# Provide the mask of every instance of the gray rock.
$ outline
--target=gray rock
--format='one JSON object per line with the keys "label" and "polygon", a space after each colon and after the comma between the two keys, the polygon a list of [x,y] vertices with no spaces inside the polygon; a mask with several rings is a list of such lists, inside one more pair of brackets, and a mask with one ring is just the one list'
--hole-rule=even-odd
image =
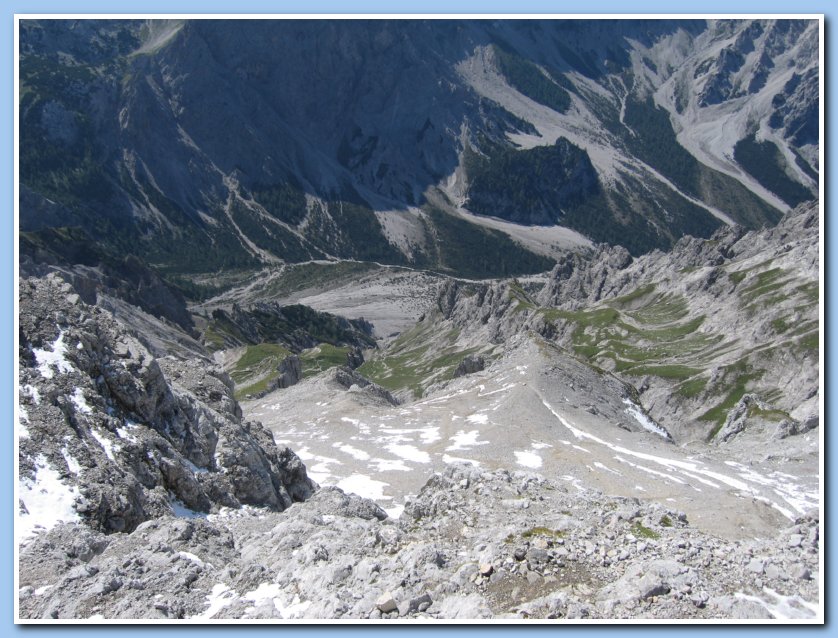
{"label": "gray rock", "polygon": [[454,372],[454,376],[455,378],[478,372],[485,369],[485,361],[482,356],[473,354],[465,357],[458,365]]}
{"label": "gray rock", "polygon": [[283,359],[279,364],[277,368],[279,375],[277,382],[279,388],[288,388],[298,383],[302,378],[302,364],[298,355],[292,354]]}
{"label": "gray rock", "polygon": [[389,613],[397,610],[398,606],[391,592],[387,591],[381,594],[375,603],[376,608],[382,613]]}

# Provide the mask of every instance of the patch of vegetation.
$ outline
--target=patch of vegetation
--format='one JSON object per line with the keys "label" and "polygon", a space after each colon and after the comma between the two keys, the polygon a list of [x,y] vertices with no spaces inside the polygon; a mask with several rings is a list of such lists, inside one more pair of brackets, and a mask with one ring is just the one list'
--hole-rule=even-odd
{"label": "patch of vegetation", "polygon": [[566,113],[571,103],[571,98],[568,92],[556,83],[537,66],[531,62],[497,45],[493,45],[493,50],[500,72],[511,86],[527,97],[560,113]]}
{"label": "patch of vegetation", "polygon": [[800,338],[797,342],[798,348],[804,352],[815,353],[819,353],[819,332],[816,330]]}
{"label": "patch of vegetation", "polygon": [[272,343],[263,343],[256,345],[248,345],[243,355],[239,358],[230,374],[231,378],[238,383],[262,371],[267,367],[271,367],[275,368],[281,360],[291,354],[289,350],[280,344]]}
{"label": "patch of vegetation", "polygon": [[779,148],[771,140],[757,141],[754,133],[737,142],[734,148],[734,159],[764,187],[775,194],[792,207],[814,198],[813,194],[804,186],[790,177],[784,168],[785,160]]}
{"label": "patch of vegetation", "polygon": [[723,368],[722,374],[715,385],[727,390],[725,397],[722,401],[699,416],[699,420],[713,422],[715,425],[707,440],[714,438],[725,422],[728,413],[745,394],[749,383],[762,377],[764,371],[753,368],[746,358]]}
{"label": "patch of vegetation", "polygon": [[660,520],[660,525],[663,527],[673,527],[673,523],[671,519],[668,515],[663,515]]}
{"label": "patch of vegetation", "polygon": [[786,320],[785,318],[778,318],[771,321],[770,324],[773,330],[778,334],[782,334],[788,331],[791,326]]}
{"label": "patch of vegetation", "polygon": [[470,278],[478,279],[490,277],[507,277],[544,272],[555,266],[555,261],[547,257],[535,253],[525,248],[500,231],[479,227],[463,219],[443,212],[433,207],[427,207],[425,211],[430,222],[428,230],[430,242],[435,246],[436,256],[424,265],[438,268],[442,271]]}
{"label": "patch of vegetation", "polygon": [[469,150],[464,159],[469,184],[467,208],[475,213],[503,218],[515,222],[530,224],[551,224],[560,220],[563,210],[577,205],[600,190],[597,174],[586,151],[559,137],[554,144],[521,150],[503,145],[484,143],[485,156]]}
{"label": "patch of vegetation", "polygon": [[551,538],[564,538],[565,536],[564,532],[541,526],[536,526],[525,531],[520,535],[525,539],[529,539],[537,536],[541,536]]}
{"label": "patch of vegetation", "polygon": [[675,365],[661,365],[629,366],[625,367],[623,371],[628,374],[636,376],[642,376],[649,375],[661,378],[677,380],[688,379],[700,373],[700,370],[683,365],[673,364]]}
{"label": "patch of vegetation", "polygon": [[644,298],[653,293],[656,287],[654,283],[653,283],[640,286],[628,294],[616,298],[607,302],[610,306],[623,309]]}
{"label": "patch of vegetation", "polygon": [[738,271],[729,273],[728,274],[729,279],[734,282],[735,285],[737,285],[743,281],[747,275],[747,271]]}
{"label": "patch of vegetation", "polygon": [[288,349],[277,343],[261,343],[254,345],[249,345],[230,371],[230,375],[236,386],[235,395],[237,399],[264,391],[277,377],[277,367],[281,361],[291,353]]}
{"label": "patch of vegetation", "polygon": [[647,528],[638,521],[633,523],[629,531],[637,538],[654,539],[659,539],[661,535],[651,529]]}
{"label": "patch of vegetation", "polygon": [[334,346],[330,344],[324,343],[316,347],[302,352],[300,356],[302,367],[303,379],[316,375],[333,367],[346,365],[347,359],[347,355],[352,348],[345,346]]}
{"label": "patch of vegetation", "polygon": [[293,225],[299,224],[305,217],[307,208],[305,196],[300,186],[293,181],[284,181],[272,185],[254,184],[251,190],[253,198],[267,211],[275,218]]}
{"label": "patch of vegetation", "polygon": [[779,422],[787,419],[791,419],[790,415],[785,411],[777,409],[764,409],[755,404],[748,405],[747,413],[749,417],[755,417],[774,422]]}
{"label": "patch of vegetation", "polygon": [[782,213],[752,193],[733,178],[708,167],[700,162],[679,144],[668,113],[665,109],[656,106],[650,98],[643,102],[630,97],[625,104],[624,122],[635,134],[625,134],[624,140],[631,151],[674,183],[681,191],[724,211],[739,223],[750,228],[759,228],[767,224],[774,225],[780,220]]}
{"label": "patch of vegetation", "polygon": [[703,377],[696,377],[683,382],[677,386],[676,391],[682,396],[686,398],[694,398],[700,395],[704,390],[707,383],[707,379]]}

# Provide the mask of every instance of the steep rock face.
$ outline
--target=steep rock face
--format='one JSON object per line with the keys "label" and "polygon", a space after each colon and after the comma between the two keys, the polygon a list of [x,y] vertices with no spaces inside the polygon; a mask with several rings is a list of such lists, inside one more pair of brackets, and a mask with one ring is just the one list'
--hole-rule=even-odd
{"label": "steep rock face", "polygon": [[213,509],[251,504],[280,510],[311,495],[315,487],[298,457],[288,449],[277,449],[270,434],[259,423],[243,421],[228,376],[200,361],[184,361],[168,357],[156,359],[105,310],[84,304],[71,287],[54,274],[42,279],[20,280],[20,445],[21,517],[24,538],[39,525],[57,522],[43,509],[52,498],[70,521],[80,517],[94,528],[107,532],[131,530],[145,520],[182,511],[206,512]]}

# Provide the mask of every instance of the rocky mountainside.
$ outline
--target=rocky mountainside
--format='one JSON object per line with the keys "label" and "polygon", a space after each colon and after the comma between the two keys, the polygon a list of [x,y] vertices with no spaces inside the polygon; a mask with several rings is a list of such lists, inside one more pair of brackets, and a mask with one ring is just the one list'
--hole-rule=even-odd
{"label": "rocky mountainside", "polygon": [[[336,258],[430,267],[472,277],[513,275],[547,270],[563,248],[583,246],[587,238],[623,245],[635,255],[674,244],[683,234],[706,237],[731,220],[752,228],[775,224],[784,210],[814,196],[818,179],[818,24],[797,20],[684,21],[645,20],[597,21],[70,21],[23,21],[21,28],[21,228],[35,233],[62,226],[81,226],[98,241],[139,256],[170,276]],[[548,245],[532,239],[510,222],[564,227]]]}
{"label": "rocky mountainside", "polygon": [[[430,479],[397,522],[390,519],[372,502],[325,487],[309,500],[279,514],[247,510],[191,519],[165,518],[141,524],[133,533],[107,536],[74,523],[60,525],[37,538],[20,557],[27,576],[20,591],[21,614],[29,618],[278,619],[310,618],[541,619],[588,619],[621,617],[703,619],[762,618],[773,612],[795,620],[812,614],[819,540],[817,520],[803,518],[783,530],[777,541],[723,542],[691,528],[682,512],[571,487],[525,472],[486,472],[467,466],[454,466]],[[745,592],[753,587],[765,587],[759,596]]]}
{"label": "rocky mountainside", "polygon": [[[545,281],[529,283],[503,281],[491,284],[450,283],[442,292],[436,310],[426,316],[427,328],[418,333],[436,337],[431,352],[467,352],[473,347],[488,353],[522,332],[533,331],[595,367],[613,374],[635,387],[644,405],[657,422],[681,441],[716,437],[742,398],[751,393],[761,398],[763,407],[747,409],[756,430],[806,431],[819,423],[819,285],[819,226],[817,205],[802,205],[785,216],[776,228],[747,232],[740,227],[721,229],[708,240],[685,237],[668,253],[656,251],[635,259],[624,248],[599,245],[591,256],[571,255],[561,258]],[[448,331],[430,327],[441,321],[457,331],[450,343],[443,338]],[[374,379],[387,382],[374,368],[375,360],[366,365]],[[411,347],[429,349],[420,337]]]}
{"label": "rocky mountainside", "polygon": [[145,521],[161,517],[252,504],[280,511],[312,494],[316,486],[306,475],[304,465],[291,450],[275,448],[271,435],[258,423],[245,421],[232,396],[232,383],[227,375],[209,366],[206,360],[186,360],[170,357],[156,358],[107,311],[85,304],[73,289],[54,274],[43,280],[23,280],[20,287],[20,328],[19,377],[20,399],[19,444],[20,512],[17,537],[24,542],[39,529],[54,526],[59,519],[83,521],[88,527],[105,532],[129,532]]}
{"label": "rocky mountainside", "polygon": [[817,20],[251,20],[23,20],[20,29],[20,254],[16,445],[17,610],[21,621],[108,619],[198,620],[227,619],[738,619],[824,621],[822,312],[819,177],[820,28]]}

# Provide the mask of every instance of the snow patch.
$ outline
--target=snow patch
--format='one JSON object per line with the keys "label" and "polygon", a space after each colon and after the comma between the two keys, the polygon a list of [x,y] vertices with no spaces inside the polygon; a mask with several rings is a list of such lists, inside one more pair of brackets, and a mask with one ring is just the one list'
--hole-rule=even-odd
{"label": "snow patch", "polygon": [[389,484],[385,482],[375,480],[366,475],[360,474],[354,474],[341,480],[335,485],[345,492],[350,493],[354,493],[360,496],[374,500],[388,500],[393,497],[384,497],[384,490]]}
{"label": "snow patch", "polygon": [[192,618],[209,619],[224,608],[234,603],[239,598],[235,591],[231,590],[228,586],[222,583],[219,583],[213,586],[210,594],[206,596],[208,608],[202,613]]}
{"label": "snow patch", "polygon": [[81,472],[81,467],[77,460],[72,456],[66,448],[62,449],[62,454],[67,464],[69,471],[75,475],[79,475]]}
{"label": "snow patch", "polygon": [[107,456],[111,461],[115,461],[114,450],[114,446],[112,442],[108,439],[99,434],[95,429],[91,428],[90,431],[91,436],[97,441],[104,450]]}
{"label": "snow patch", "polygon": [[76,486],[68,486],[62,481],[59,473],[50,466],[46,457],[42,454],[35,459],[36,470],[34,480],[22,478],[19,482],[19,498],[25,509],[19,513],[17,521],[17,532],[18,542],[22,544],[33,536],[37,531],[51,529],[60,522],[76,522],[81,520],[73,506],[80,493]]}
{"label": "snow patch", "polygon": [[514,451],[517,464],[534,469],[540,468],[542,465],[542,461],[541,457],[534,453],[529,451],[518,451]]}
{"label": "snow patch", "polygon": [[449,438],[454,443],[445,449],[447,451],[463,450],[478,445],[488,445],[489,441],[478,441],[479,431],[477,430],[472,430],[467,432],[460,430],[455,435]]}
{"label": "snow patch", "polygon": [[74,392],[72,396],[70,397],[72,402],[75,406],[77,411],[84,414],[88,414],[92,413],[92,409],[87,403],[86,399],[83,393],[82,389],[77,387]]}
{"label": "snow patch", "polygon": [[38,348],[33,348],[33,353],[36,359],[38,365],[38,369],[42,376],[47,379],[52,379],[54,375],[53,367],[59,373],[68,373],[72,371],[73,367],[65,357],[67,350],[64,340],[64,334],[61,330],[58,336],[52,345],[51,350],[47,350]]}
{"label": "snow patch", "polygon": [[214,565],[211,563],[207,563],[201,559],[196,555],[192,553],[184,551],[179,551],[178,554],[181,558],[191,561],[203,569],[203,568],[208,567],[214,570]]}
{"label": "snow patch", "polygon": [[819,606],[809,602],[797,595],[787,596],[780,594],[770,588],[764,587],[763,591],[774,600],[768,600],[760,597],[739,592],[735,593],[736,598],[756,603],[764,607],[774,618],[782,620],[813,619],[819,615]]}
{"label": "snow patch", "polygon": [[415,469],[407,466],[403,460],[399,459],[390,459],[374,458],[369,463],[369,467],[377,472],[394,471],[401,471],[410,472]]}
{"label": "snow patch", "polygon": [[403,504],[399,505],[395,505],[390,508],[385,508],[384,510],[390,518],[397,519],[400,517],[404,510],[404,505]]}
{"label": "snow patch", "polygon": [[181,518],[193,519],[202,518],[207,519],[207,513],[198,511],[191,509],[183,502],[171,495],[170,505],[175,516]]}
{"label": "snow patch", "polygon": [[473,414],[466,417],[466,420],[471,423],[478,424],[487,424],[488,420],[488,415],[484,414]]}
{"label": "snow patch", "polygon": [[370,455],[364,451],[347,444],[336,442],[333,447],[358,460],[362,461],[366,461],[370,459]]}
{"label": "snow patch", "polygon": [[405,445],[391,444],[387,446],[387,450],[393,454],[406,460],[419,463],[426,463],[430,462],[430,455],[427,453],[411,445]]}
{"label": "snow patch", "polygon": [[628,398],[624,398],[623,403],[629,406],[625,411],[625,413],[631,416],[646,430],[662,437],[668,440],[671,438],[668,432],[645,414],[643,413],[641,409]]}
{"label": "snow patch", "polygon": [[41,400],[40,394],[37,388],[29,384],[28,384],[21,387],[21,389],[29,395],[35,405],[39,405]]}
{"label": "snow patch", "polygon": [[16,422],[16,433],[19,441],[25,439],[29,438],[30,434],[24,422],[29,423],[30,420],[27,412],[23,406],[18,406],[18,418]]}

